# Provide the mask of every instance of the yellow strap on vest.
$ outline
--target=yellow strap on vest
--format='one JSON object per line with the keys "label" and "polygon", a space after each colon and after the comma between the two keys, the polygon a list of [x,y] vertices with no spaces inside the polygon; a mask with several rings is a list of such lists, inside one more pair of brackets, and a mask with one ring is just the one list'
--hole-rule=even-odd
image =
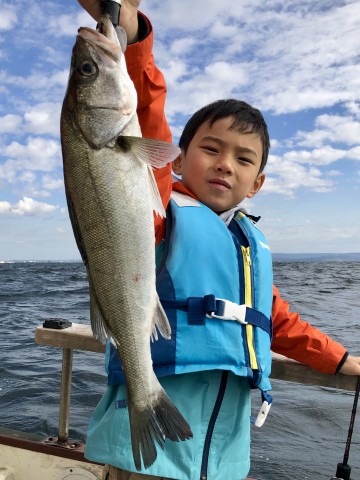
{"label": "yellow strap on vest", "polygon": [[[248,307],[252,307],[252,285],[251,268],[251,264],[250,247],[241,246],[242,253],[243,259],[244,271],[245,293],[245,303]],[[258,365],[255,351],[254,342],[254,330],[252,324],[247,324],[245,328],[246,330],[246,338],[249,351],[250,359],[250,367],[253,369],[258,369]]]}

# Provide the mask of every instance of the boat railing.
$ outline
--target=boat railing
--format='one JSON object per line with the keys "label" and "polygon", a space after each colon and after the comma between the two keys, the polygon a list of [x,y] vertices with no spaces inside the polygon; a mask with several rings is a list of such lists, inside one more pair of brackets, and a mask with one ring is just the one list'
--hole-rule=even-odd
{"label": "boat railing", "polygon": [[[68,328],[60,328],[65,321],[57,319],[51,323],[56,328],[47,328],[43,326],[38,326],[35,331],[35,340],[37,344],[62,348],[62,364],[60,398],[59,415],[59,426],[58,437],[56,442],[59,445],[67,446],[69,439],[69,422],[73,355],[73,351],[77,350],[101,353],[105,353],[105,346],[93,337],[90,325],[73,323]],[[333,375],[321,373],[311,369],[307,366],[278,354],[273,353],[273,360],[271,378],[281,380],[308,385],[313,385],[351,391],[356,391],[357,376],[350,376],[339,374]]]}

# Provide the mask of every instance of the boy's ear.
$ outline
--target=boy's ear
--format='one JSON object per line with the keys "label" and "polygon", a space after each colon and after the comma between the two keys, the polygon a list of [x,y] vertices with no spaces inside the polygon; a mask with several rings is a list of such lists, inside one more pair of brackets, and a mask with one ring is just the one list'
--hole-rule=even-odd
{"label": "boy's ear", "polygon": [[247,198],[251,198],[257,194],[257,193],[261,188],[264,183],[266,176],[264,172],[261,172],[257,177],[251,189],[246,196]]}
{"label": "boy's ear", "polygon": [[181,152],[179,156],[173,161],[172,165],[172,169],[175,174],[180,175],[181,175],[182,171],[182,165],[183,153]]}

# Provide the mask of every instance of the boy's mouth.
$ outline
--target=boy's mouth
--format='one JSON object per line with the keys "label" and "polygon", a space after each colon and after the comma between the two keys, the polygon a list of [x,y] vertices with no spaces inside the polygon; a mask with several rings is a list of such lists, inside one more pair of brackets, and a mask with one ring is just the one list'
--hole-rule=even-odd
{"label": "boy's mouth", "polygon": [[209,180],[209,184],[213,187],[220,190],[228,190],[232,187],[231,186],[226,180],[216,178],[214,179]]}

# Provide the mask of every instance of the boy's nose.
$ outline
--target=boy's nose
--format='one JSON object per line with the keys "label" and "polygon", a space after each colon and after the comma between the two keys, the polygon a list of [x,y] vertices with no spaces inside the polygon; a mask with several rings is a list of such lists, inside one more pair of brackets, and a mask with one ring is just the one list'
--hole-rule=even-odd
{"label": "boy's nose", "polygon": [[219,157],[218,161],[215,166],[216,171],[221,172],[228,173],[228,174],[232,173],[233,169],[230,159],[226,156],[224,156],[220,158]]}

